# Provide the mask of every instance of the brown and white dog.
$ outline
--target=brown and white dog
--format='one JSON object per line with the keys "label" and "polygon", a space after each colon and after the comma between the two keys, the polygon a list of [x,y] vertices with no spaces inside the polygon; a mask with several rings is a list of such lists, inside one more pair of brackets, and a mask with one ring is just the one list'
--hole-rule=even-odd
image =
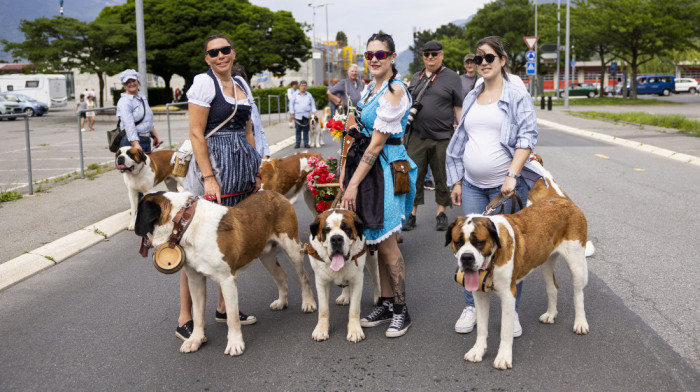
{"label": "brown and white dog", "polygon": [[[221,287],[227,311],[228,339],[225,354],[240,355],[245,349],[238,312],[238,297],[236,280],[241,270],[258,257],[270,273],[278,287],[278,298],[269,305],[272,310],[281,310],[287,307],[288,286],[285,272],[278,263],[276,256],[278,247],[284,251],[296,270],[302,289],[302,312],[312,312],[316,310],[316,303],[311,290],[308,276],[303,266],[303,255],[299,238],[297,218],[292,206],[283,196],[275,192],[262,191],[253,194],[234,207],[227,207],[199,198],[189,227],[182,235],[179,244],[186,253],[185,270],[188,277],[193,309],[193,333],[180,347],[182,353],[195,352],[205,341],[204,324],[206,277],[216,281]],[[136,235],[147,236],[154,247],[167,242],[174,226],[173,219],[192,195],[188,193],[158,192],[145,195],[139,203],[136,225]]]}
{"label": "brown and white dog", "polygon": [[365,338],[360,323],[360,305],[363,285],[364,269],[366,265],[375,282],[374,293],[375,304],[379,295],[379,273],[376,255],[369,255],[365,246],[364,227],[361,220],[354,212],[343,209],[329,209],[318,215],[310,225],[310,235],[308,252],[311,265],[314,271],[319,305],[319,315],[318,322],[312,334],[312,338],[317,341],[323,341],[329,339],[329,290],[332,283],[349,290],[349,314],[347,340],[353,342],[359,342]]}
{"label": "brown and white dog", "polygon": [[167,189],[174,192],[178,192],[178,186],[182,187],[184,178],[178,177],[172,175],[171,157],[175,151],[169,150],[161,150],[146,154],[141,150],[135,147],[126,146],[119,149],[115,155],[115,166],[123,175],[124,181],[128,190],[131,212],[131,219],[127,230],[133,231],[136,219],[139,193],[148,193],[161,182],[165,182]]}
{"label": "brown and white dog", "polygon": [[320,127],[319,120],[316,114],[312,114],[309,120],[310,127],[309,131],[310,145],[313,148],[319,148],[325,144],[322,138],[323,129]]}
{"label": "brown and white dog", "polygon": [[560,197],[540,200],[512,215],[485,216],[474,214],[457,218],[448,228],[446,235],[446,245],[450,245],[456,257],[458,266],[464,272],[465,288],[473,293],[476,307],[477,323],[477,337],[475,345],[464,356],[466,361],[481,362],[487,347],[489,305],[489,293],[478,291],[480,270],[490,270],[493,278],[493,289],[501,299],[501,342],[493,366],[499,369],[512,368],[512,350],[516,288],[516,284],[540,266],[545,281],[548,298],[548,309],[538,319],[543,323],[553,323],[557,315],[557,286],[554,276],[554,267],[559,257],[564,258],[572,275],[575,315],[573,331],[578,334],[587,334],[589,329],[584,310],[583,288],[587,285],[588,274],[585,253],[587,238],[587,221],[582,211],[569,199]]}
{"label": "brown and white dog", "polygon": [[312,171],[312,167],[308,163],[308,159],[313,156],[319,159],[324,159],[320,153],[312,152],[300,152],[281,158],[275,158],[263,160],[260,167],[259,172],[261,176],[261,190],[271,190],[282,194],[293,204],[301,193],[307,205],[312,212],[316,215],[315,201],[307,187],[307,175]]}

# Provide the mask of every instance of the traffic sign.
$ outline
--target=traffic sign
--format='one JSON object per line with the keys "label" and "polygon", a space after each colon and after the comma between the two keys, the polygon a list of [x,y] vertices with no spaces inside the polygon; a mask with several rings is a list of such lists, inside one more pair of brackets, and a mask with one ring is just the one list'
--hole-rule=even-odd
{"label": "traffic sign", "polygon": [[570,62],[572,63],[570,63],[573,68],[576,64],[576,61],[574,60],[572,61]]}
{"label": "traffic sign", "polygon": [[526,74],[529,75],[535,75],[536,68],[535,63],[531,62],[528,62],[526,65]]}
{"label": "traffic sign", "polygon": [[533,50],[538,40],[538,37],[524,37],[524,39],[529,49],[529,50]]}
{"label": "traffic sign", "polygon": [[615,72],[616,70],[616,65],[617,65],[615,61],[614,60],[612,61],[611,62],[610,68],[611,72]]}
{"label": "traffic sign", "polygon": [[526,60],[529,62],[534,62],[536,59],[536,55],[535,51],[531,50],[528,50],[526,54]]}

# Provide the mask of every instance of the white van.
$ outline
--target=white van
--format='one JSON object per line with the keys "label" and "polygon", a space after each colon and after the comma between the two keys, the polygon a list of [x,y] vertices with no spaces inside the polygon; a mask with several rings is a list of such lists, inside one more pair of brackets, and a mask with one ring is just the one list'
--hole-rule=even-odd
{"label": "white van", "polygon": [[0,75],[0,92],[14,92],[23,94],[33,98],[40,102],[46,103],[51,108],[66,106],[68,100],[66,86],[66,79],[65,75],[59,74],[11,74],[9,75]]}

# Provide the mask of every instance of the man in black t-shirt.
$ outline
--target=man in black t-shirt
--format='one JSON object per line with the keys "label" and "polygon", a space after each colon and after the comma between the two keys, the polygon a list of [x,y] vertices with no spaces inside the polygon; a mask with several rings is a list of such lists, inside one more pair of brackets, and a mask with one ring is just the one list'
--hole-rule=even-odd
{"label": "man in black t-shirt", "polygon": [[454,71],[442,65],[444,56],[442,45],[435,41],[429,41],[422,48],[425,68],[414,74],[408,87],[415,105],[418,95],[427,82],[428,86],[420,100],[422,107],[416,115],[407,134],[407,153],[418,166],[417,189],[413,210],[403,228],[406,231],[414,229],[416,225],[416,215],[418,206],[424,204],[424,183],[427,169],[430,164],[436,188],[435,195],[437,205],[436,218],[436,230],[443,231],[447,229],[446,207],[451,205],[450,193],[447,187],[445,167],[446,149],[456,126],[456,120],[460,118],[463,95],[462,96],[460,76]]}

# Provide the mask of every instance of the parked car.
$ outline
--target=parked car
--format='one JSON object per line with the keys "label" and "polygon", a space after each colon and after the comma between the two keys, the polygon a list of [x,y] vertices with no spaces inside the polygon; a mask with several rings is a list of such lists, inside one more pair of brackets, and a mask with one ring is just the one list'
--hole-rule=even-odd
{"label": "parked car", "polygon": [[698,90],[698,83],[695,79],[691,78],[675,78],[675,90],[677,93],[684,92],[688,92],[691,94],[695,94]]}
{"label": "parked car", "polygon": [[[589,98],[595,97],[598,93],[598,89],[591,83],[574,83],[569,89],[569,96],[586,96]],[[563,97],[565,93],[564,91],[560,91],[560,97]]]}
{"label": "parked car", "polygon": [[22,112],[23,112],[30,116],[41,116],[49,111],[49,108],[47,104],[38,101],[28,96],[22,94],[12,93],[1,93],[0,95],[9,101],[15,102],[19,104]]}
{"label": "parked car", "polygon": [[[0,114],[21,114],[22,112],[20,105],[18,103],[10,101],[6,99],[0,95]],[[16,120],[16,117],[11,117],[7,120]]]}
{"label": "parked car", "polygon": [[663,96],[668,96],[670,93],[675,92],[675,78],[671,75],[650,75],[648,76],[641,76],[637,77],[637,94],[657,94]]}

